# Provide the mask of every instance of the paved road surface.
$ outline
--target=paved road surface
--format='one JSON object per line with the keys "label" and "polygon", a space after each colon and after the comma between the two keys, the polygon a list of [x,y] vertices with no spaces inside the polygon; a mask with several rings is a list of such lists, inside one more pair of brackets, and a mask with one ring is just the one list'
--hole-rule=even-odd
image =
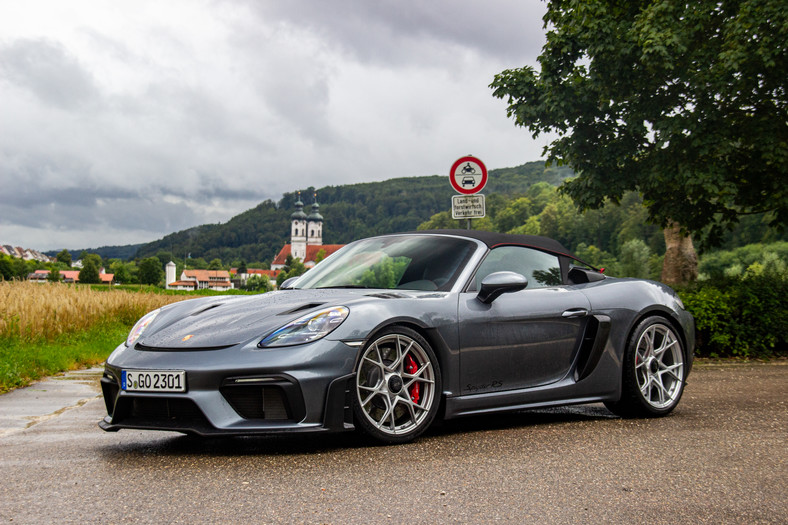
{"label": "paved road surface", "polygon": [[523,412],[512,415],[461,420],[432,431],[413,444],[391,447],[370,446],[354,434],[281,438],[196,439],[169,433],[127,431],[111,434],[100,431],[95,424],[103,415],[103,403],[91,386],[61,394],[64,406],[52,414],[19,415],[19,406],[42,407],[33,400],[52,394],[46,383],[0,398],[0,523],[228,523],[399,523],[416,521],[446,523],[788,523],[788,364],[775,363],[766,365],[702,365],[695,368],[681,404],[671,417],[658,420],[624,420],[613,417],[600,405]]}

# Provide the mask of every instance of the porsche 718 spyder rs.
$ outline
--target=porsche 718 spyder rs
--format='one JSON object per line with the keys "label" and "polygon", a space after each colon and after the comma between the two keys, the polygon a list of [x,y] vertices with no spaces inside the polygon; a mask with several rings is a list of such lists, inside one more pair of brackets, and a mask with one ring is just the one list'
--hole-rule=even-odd
{"label": "porsche 718 spyder rs", "polygon": [[104,430],[135,429],[168,430],[201,435],[231,435],[360,429],[384,443],[412,441],[436,419],[558,405],[602,402],[613,412],[625,417],[665,416],[677,406],[693,361],[694,321],[672,289],[658,282],[608,277],[576,259],[556,241],[541,237],[458,230],[442,230],[380,236],[351,243],[290,284],[288,289],[251,296],[213,296],[168,305],[143,316],[109,358],[101,382],[108,415],[99,423]]}

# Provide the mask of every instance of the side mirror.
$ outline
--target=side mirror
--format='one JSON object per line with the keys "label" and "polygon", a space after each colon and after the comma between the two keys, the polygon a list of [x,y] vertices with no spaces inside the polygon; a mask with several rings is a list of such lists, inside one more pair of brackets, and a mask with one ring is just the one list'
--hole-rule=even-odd
{"label": "side mirror", "polygon": [[300,276],[297,276],[286,279],[279,287],[279,290],[283,290],[290,289],[295,282],[300,278]]}
{"label": "side mirror", "polygon": [[485,304],[490,304],[499,296],[505,293],[517,292],[526,288],[528,283],[527,278],[520,274],[509,271],[502,271],[493,273],[485,277],[482,281],[480,290],[476,299]]}

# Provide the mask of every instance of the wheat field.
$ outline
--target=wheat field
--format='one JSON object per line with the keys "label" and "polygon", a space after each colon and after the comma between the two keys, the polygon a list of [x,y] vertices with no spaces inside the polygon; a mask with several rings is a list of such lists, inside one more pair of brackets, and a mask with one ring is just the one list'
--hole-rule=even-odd
{"label": "wheat field", "polygon": [[148,293],[138,293],[121,290],[98,291],[86,286],[67,285],[60,283],[36,283],[25,281],[0,281],[0,338],[11,338],[26,341],[52,340],[60,335],[86,330],[102,322],[115,321],[131,325],[144,314],[161,306],[190,298],[187,296],[177,296]]}

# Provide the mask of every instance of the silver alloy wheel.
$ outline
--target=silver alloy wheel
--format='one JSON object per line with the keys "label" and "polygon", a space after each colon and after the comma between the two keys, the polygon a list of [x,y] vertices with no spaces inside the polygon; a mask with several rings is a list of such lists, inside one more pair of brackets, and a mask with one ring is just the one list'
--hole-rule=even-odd
{"label": "silver alloy wheel", "polygon": [[405,434],[418,428],[428,415],[435,399],[435,371],[427,353],[415,339],[405,335],[395,333],[382,336],[367,347],[362,356],[356,380],[356,393],[361,410],[366,418],[377,430],[386,435],[393,436]]}
{"label": "silver alloy wheel", "polygon": [[648,404],[657,409],[663,409],[669,407],[676,402],[681,394],[684,377],[684,359],[681,346],[674,333],[669,327],[663,324],[657,323],[648,327],[639,338],[635,353],[635,373],[639,390],[643,398]]}

